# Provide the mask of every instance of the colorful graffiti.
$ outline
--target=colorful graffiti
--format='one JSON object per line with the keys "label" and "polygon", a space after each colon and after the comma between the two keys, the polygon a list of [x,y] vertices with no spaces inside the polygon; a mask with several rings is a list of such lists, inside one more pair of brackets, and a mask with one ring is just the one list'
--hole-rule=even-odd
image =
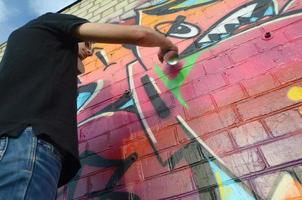
{"label": "colorful graffiti", "polygon": [[86,73],[80,77],[78,101],[78,125],[82,168],[74,179],[58,192],[58,199],[141,199],[145,200],[164,199],[209,199],[213,200],[296,199],[302,198],[302,150],[302,118],[297,111],[301,106],[302,51],[299,47],[302,41],[301,21],[302,17],[302,4],[296,0],[256,0],[252,1],[240,0],[235,1],[197,0],[177,0],[175,1],[158,1],[152,5],[148,2],[140,6],[134,19],[128,19],[129,22],[151,27],[169,37],[180,49],[181,66],[173,68],[159,62],[156,55],[158,49],[123,45],[94,44],[94,56],[85,60]]}

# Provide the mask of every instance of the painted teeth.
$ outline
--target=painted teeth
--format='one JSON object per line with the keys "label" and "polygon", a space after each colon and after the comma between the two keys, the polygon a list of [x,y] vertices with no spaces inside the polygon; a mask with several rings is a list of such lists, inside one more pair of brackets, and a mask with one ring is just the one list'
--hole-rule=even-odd
{"label": "painted teeth", "polygon": [[239,10],[225,19],[225,20],[220,23],[211,31],[198,42],[202,47],[203,43],[213,43],[219,39],[221,35],[230,35],[231,33],[231,31],[240,26],[240,20],[241,22],[242,18],[251,18],[252,15],[257,5],[257,3],[254,3]]}
{"label": "painted teeth", "polygon": [[184,50],[180,55],[181,58],[188,56],[196,52],[209,47],[233,35],[236,30],[245,25],[252,24],[268,16],[274,16],[278,13],[275,9],[275,1],[257,1],[241,7],[235,10],[224,18],[219,21],[211,27],[194,41],[194,43]]}

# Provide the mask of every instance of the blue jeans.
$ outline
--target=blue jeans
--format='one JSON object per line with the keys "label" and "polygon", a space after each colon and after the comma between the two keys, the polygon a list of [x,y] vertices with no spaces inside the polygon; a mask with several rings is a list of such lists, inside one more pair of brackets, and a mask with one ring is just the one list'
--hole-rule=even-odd
{"label": "blue jeans", "polygon": [[58,151],[54,147],[54,146],[36,137],[33,132],[31,127],[27,127],[18,138],[4,136],[0,138],[0,199],[25,200],[53,200],[56,198],[57,186],[61,169],[61,157]]}

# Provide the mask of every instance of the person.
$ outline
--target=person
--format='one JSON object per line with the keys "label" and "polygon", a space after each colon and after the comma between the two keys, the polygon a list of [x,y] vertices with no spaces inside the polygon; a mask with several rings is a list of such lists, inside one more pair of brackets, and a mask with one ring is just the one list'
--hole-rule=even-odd
{"label": "person", "polygon": [[158,58],[162,63],[165,53],[172,51],[178,52],[178,47],[163,35],[149,28],[136,25],[123,25],[92,23],[85,19],[66,14],[52,13],[46,13],[12,32],[8,39],[6,49],[0,64],[0,165],[0,199],[44,199],[55,199],[57,188],[67,184],[75,175],[80,167],[78,148],[76,115],[77,83],[77,76],[80,72],[77,68],[79,61],[91,55],[89,48],[89,42],[109,43],[125,43],[148,47],[159,47]]}

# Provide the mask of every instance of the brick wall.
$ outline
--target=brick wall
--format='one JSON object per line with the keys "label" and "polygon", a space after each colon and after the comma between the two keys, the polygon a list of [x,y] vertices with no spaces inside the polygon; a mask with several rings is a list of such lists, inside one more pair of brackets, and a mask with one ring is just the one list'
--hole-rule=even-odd
{"label": "brick wall", "polygon": [[140,199],[144,200],[167,199],[187,200],[204,199],[237,199],[302,199],[302,148],[302,49],[302,4],[297,0],[257,0],[253,1],[239,0],[198,0],[194,1],[176,0],[139,1],[97,0],[83,0],[62,12],[86,18],[93,22],[106,22],[126,24],[136,24],[148,26],[166,34],[179,47],[182,62],[175,68],[160,63],[157,58],[157,48],[146,48],[127,45],[93,44],[94,55],[85,60],[85,73],[79,76],[78,117],[78,130],[79,148],[82,166],[76,177],[68,184],[58,190],[58,200],[69,199]]}
{"label": "brick wall", "polygon": [[175,69],[160,63],[156,58],[157,49],[118,45],[94,44],[94,56],[85,60],[86,73],[80,76],[78,124],[80,147],[83,167],[76,178],[68,185],[60,190],[60,198],[77,199],[92,197],[115,199],[258,199],[302,199],[301,180],[302,146],[302,92],[302,52],[299,47],[302,41],[301,16],[302,4],[297,1],[210,1],[156,1],[141,6],[133,11],[132,2],[102,1],[101,9],[96,9],[96,5],[89,1],[85,1],[66,11],[84,17],[88,15],[91,21],[107,21],[148,26],[168,35],[178,46],[181,52],[182,64]]}
{"label": "brick wall", "polygon": [[139,2],[131,0],[93,0],[89,1],[85,0],[87,1],[82,1],[75,5],[71,7],[64,10],[63,13],[71,14],[79,16],[88,19],[92,22],[107,22],[116,19],[121,19],[128,14],[129,16],[133,16],[134,14],[133,8],[137,7],[139,4]]}

